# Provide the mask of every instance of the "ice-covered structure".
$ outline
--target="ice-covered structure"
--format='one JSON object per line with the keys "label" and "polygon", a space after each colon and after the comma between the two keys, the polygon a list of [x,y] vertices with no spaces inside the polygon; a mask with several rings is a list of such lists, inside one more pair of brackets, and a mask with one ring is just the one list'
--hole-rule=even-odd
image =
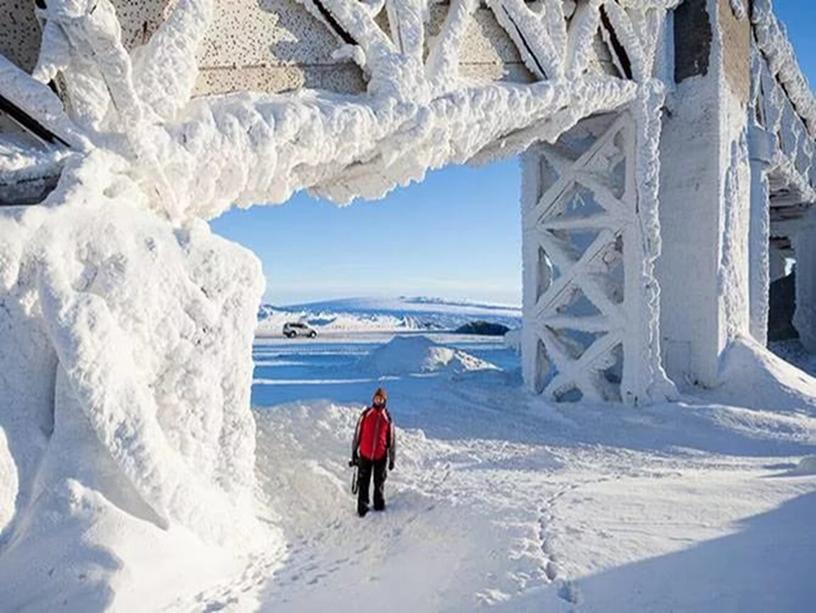
{"label": "ice-covered structure", "polygon": [[73,563],[33,569],[25,586],[0,582],[0,601],[17,602],[42,585],[112,597],[94,590],[132,556],[148,555],[122,534],[166,544],[168,534],[218,547],[254,533],[253,494],[254,427],[249,407],[252,332],[263,279],[255,257],[209,233],[206,222],[232,206],[281,203],[302,188],[342,203],[356,196],[376,197],[448,163],[479,163],[524,152],[524,375],[529,388],[558,399],[620,400],[636,405],[673,397],[676,383],[718,384],[723,355],[734,342],[762,351],[767,327],[769,282],[792,249],[797,259],[797,327],[805,345],[816,349],[816,221],[814,214],[816,104],[768,0],[489,0],[368,0],[39,0],[30,3],[0,0],[6,18],[0,27],[0,200],[0,243],[0,572],[49,547]]}

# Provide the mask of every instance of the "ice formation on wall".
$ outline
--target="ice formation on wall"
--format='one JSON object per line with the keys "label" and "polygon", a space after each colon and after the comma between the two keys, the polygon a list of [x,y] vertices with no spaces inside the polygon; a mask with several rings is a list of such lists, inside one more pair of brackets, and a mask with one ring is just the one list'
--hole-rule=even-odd
{"label": "ice formation on wall", "polygon": [[[816,350],[816,325],[812,309],[812,266],[809,249],[805,247],[811,240],[812,224],[804,208],[816,200],[816,99],[799,66],[783,25],[774,14],[770,0],[761,0],[753,3],[752,20],[757,46],[754,52],[752,73],[753,87],[749,121],[749,147],[752,169],[751,294],[751,333],[758,340],[765,341],[768,317],[768,292],[770,280],[768,273],[769,240],[774,232],[787,235],[795,249],[797,261],[797,289],[795,325],[803,341],[812,350]],[[792,213],[783,213],[781,223],[770,218],[774,210],[787,210]]]}
{"label": "ice formation on wall", "polygon": [[[26,586],[6,581],[0,587],[0,600],[13,608],[46,585],[74,602],[85,591],[96,599],[107,574],[117,570],[103,561],[109,550],[126,565],[140,538],[154,542],[158,565],[179,528],[210,544],[231,545],[265,540],[254,520],[254,422],[248,408],[253,366],[250,355],[255,326],[254,315],[263,287],[259,263],[251,253],[212,234],[203,221],[176,228],[138,205],[143,199],[137,187],[105,171],[104,164],[84,164],[64,170],[66,183],[49,198],[49,206],[0,217],[0,279],[0,327],[3,331],[0,426],[9,442],[7,452],[0,451],[0,471],[18,485],[0,488],[4,533],[0,575],[12,577],[11,569],[39,559]],[[96,577],[98,581],[76,582],[80,575]],[[63,533],[67,542],[55,545],[55,535]],[[144,534],[150,525],[156,534]]]}

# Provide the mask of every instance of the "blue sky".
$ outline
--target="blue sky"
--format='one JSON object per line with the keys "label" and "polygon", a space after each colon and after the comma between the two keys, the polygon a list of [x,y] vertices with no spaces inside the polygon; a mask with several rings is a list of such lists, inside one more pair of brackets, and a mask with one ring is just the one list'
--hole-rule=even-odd
{"label": "blue sky", "polygon": [[[520,167],[516,158],[480,168],[453,167],[429,173],[425,182],[398,189],[376,203],[359,201],[342,208],[300,193],[284,205],[231,211],[211,223],[214,231],[251,249],[262,260],[267,281],[266,302],[287,304],[342,297],[415,295],[521,303]],[[816,83],[816,3],[812,0],[775,0],[776,12],[787,25],[802,67],[812,83]]]}
{"label": "blue sky", "polygon": [[257,207],[244,211],[233,210],[211,223],[215,232],[248,246],[261,258],[267,279],[267,302],[285,304],[340,297],[419,295],[460,299],[465,298],[509,302],[520,302],[521,223],[519,206],[520,168],[516,159],[478,168],[453,167],[429,173],[424,182],[395,190],[384,199],[376,202],[357,201],[343,208],[299,193],[282,206]]}

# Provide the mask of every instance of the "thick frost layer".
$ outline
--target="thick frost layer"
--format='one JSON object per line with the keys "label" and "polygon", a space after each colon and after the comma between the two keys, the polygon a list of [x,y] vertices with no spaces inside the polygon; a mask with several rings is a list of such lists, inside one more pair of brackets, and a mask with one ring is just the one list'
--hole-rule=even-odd
{"label": "thick frost layer", "polygon": [[[388,98],[367,103],[320,94],[304,93],[286,100],[267,96],[235,95],[212,101],[195,101],[190,105],[184,122],[170,129],[156,157],[169,160],[164,166],[167,176],[180,195],[170,216],[179,218],[197,216],[208,218],[217,216],[235,203],[246,207],[262,201],[271,204],[285,202],[295,191],[306,187],[318,194],[343,203],[357,196],[379,198],[396,185],[423,179],[425,171],[451,163],[463,163],[506,134],[542,120],[563,107],[579,107],[582,114],[617,108],[633,97],[634,87],[616,80],[600,79],[572,84],[542,83],[530,86],[499,84],[453,92],[421,106]],[[511,148],[502,155],[516,153]]]}
{"label": "thick frost layer", "polygon": [[[541,27],[555,35],[552,57],[555,78],[566,71],[572,78],[524,86],[500,83],[468,88],[456,77],[454,68],[463,30],[459,24],[469,16],[472,6],[453,16],[435,42],[427,68],[422,61],[423,24],[420,12],[400,8],[399,17],[389,14],[400,32],[398,47],[383,33],[365,6],[334,0],[327,5],[333,16],[357,42],[369,75],[369,97],[350,98],[304,92],[283,97],[239,94],[187,103],[194,79],[195,51],[213,7],[208,0],[180,1],[167,22],[131,60],[123,50],[120,33],[108,0],[93,5],[49,3],[45,14],[47,30],[36,75],[44,81],[59,72],[65,77],[75,119],[90,131],[124,131],[125,140],[108,140],[104,145],[136,163],[126,172],[144,186],[151,207],[175,220],[214,217],[236,203],[247,206],[260,202],[279,203],[303,187],[342,203],[356,196],[378,197],[399,184],[421,179],[429,168],[468,161],[489,147],[491,157],[515,154],[530,143],[505,138],[569,109],[559,122],[547,125],[547,139],[553,140],[584,116],[619,108],[634,97],[633,83],[586,75],[599,13],[599,2],[582,9],[568,29],[558,23],[559,12],[549,12]],[[632,56],[648,66],[656,37],[641,28],[644,44],[631,36]],[[662,4],[645,2],[619,16],[622,23],[643,23],[646,8]],[[539,21],[524,7],[523,26],[537,31]],[[661,12],[649,9],[652,20]],[[305,6],[321,14],[309,1]]]}
{"label": "thick frost layer", "polygon": [[[77,539],[100,518],[115,516],[109,535],[97,526],[86,547],[78,542],[61,554],[66,562],[95,565],[93,550],[115,546],[133,536],[131,528],[116,536],[118,530],[148,523],[156,529],[180,530],[212,544],[248,543],[259,536],[254,518],[254,459],[255,429],[249,406],[255,314],[263,286],[258,260],[244,249],[212,235],[202,221],[178,228],[135,206],[140,196],[133,186],[114,180],[101,159],[94,167],[82,166],[72,174],[71,189],[55,191],[52,208],[29,209],[25,214],[0,216],[3,256],[0,260],[0,327],[18,343],[3,343],[0,355],[3,391],[0,401],[0,427],[6,438],[0,448],[0,466],[8,477],[0,481],[0,515],[7,544],[0,562],[10,565],[49,543],[49,535],[63,531]],[[68,591],[84,589],[74,575],[37,566],[31,581]],[[96,573],[103,585],[119,565],[96,564]],[[9,602],[10,593],[0,593],[0,601]]]}
{"label": "thick frost layer", "polygon": [[793,47],[788,38],[786,30],[773,11],[773,4],[771,0],[755,0],[753,4],[752,19],[757,42],[773,73],[783,85],[797,112],[805,121],[812,136],[816,136],[816,99],[811,88],[798,63]]}

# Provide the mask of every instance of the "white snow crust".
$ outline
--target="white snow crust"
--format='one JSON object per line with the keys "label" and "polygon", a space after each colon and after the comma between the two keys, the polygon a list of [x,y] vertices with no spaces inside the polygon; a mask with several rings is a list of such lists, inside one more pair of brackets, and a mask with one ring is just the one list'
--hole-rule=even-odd
{"label": "white snow crust", "polygon": [[[218,568],[262,545],[275,551],[275,534],[255,521],[254,462],[255,426],[249,408],[255,309],[263,289],[259,263],[251,253],[212,234],[202,221],[179,228],[127,202],[127,193],[99,200],[95,187],[109,177],[91,174],[83,165],[72,190],[59,190],[52,197],[72,200],[51,208],[37,208],[0,218],[0,327],[3,331],[0,410],[0,429],[4,434],[0,448],[0,504],[3,533],[0,577],[18,577],[14,569],[28,568],[23,579],[0,581],[0,601],[13,607],[39,594],[38,607],[49,608],[64,600],[76,608],[118,606],[134,597],[147,575],[123,583],[122,569],[151,568],[159,581],[164,557],[171,562],[174,548],[183,546],[185,553],[206,548]],[[195,584],[195,565],[165,575],[167,582],[181,574]]]}
{"label": "white snow crust", "polygon": [[774,75],[783,83],[787,95],[795,106],[797,113],[805,120],[811,136],[816,136],[816,99],[810,86],[800,67],[784,26],[774,13],[772,0],[756,0],[753,4],[752,19],[757,42]]}

